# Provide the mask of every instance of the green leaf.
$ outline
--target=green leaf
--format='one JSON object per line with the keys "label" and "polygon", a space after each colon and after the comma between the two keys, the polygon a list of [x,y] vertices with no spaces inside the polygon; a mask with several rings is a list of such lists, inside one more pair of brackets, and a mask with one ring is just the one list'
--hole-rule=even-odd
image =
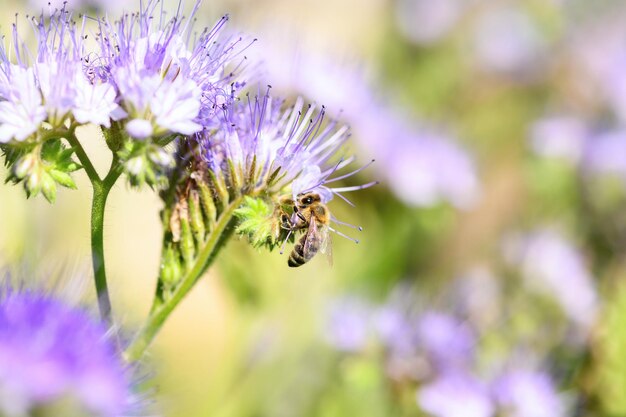
{"label": "green leaf", "polygon": [[251,244],[256,248],[267,246],[270,250],[273,249],[276,243],[272,232],[276,221],[272,205],[261,198],[254,198],[246,196],[243,205],[235,211],[235,215],[240,222],[236,229],[237,233],[248,236]]}

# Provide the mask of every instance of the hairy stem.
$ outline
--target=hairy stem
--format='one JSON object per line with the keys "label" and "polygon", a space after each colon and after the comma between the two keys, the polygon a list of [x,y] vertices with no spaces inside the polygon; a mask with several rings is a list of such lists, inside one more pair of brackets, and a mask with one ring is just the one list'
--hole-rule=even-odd
{"label": "hairy stem", "polygon": [[189,292],[202,275],[212,263],[217,253],[228,238],[232,229],[227,226],[234,220],[234,212],[242,203],[243,197],[234,198],[221,214],[213,229],[209,235],[206,243],[202,248],[189,271],[185,273],[176,289],[167,299],[163,300],[156,297],[153,304],[149,318],[139,333],[125,352],[126,359],[132,362],[138,360],[143,354],[166,320],[175,308]]}
{"label": "hairy stem", "polygon": [[78,158],[89,178],[91,182],[93,190],[93,194],[91,212],[91,241],[92,261],[96,291],[101,318],[107,323],[111,323],[111,317],[112,313],[111,304],[108,288],[105,266],[103,230],[104,228],[104,216],[107,199],[110,191],[122,172],[118,159],[114,155],[109,172],[105,178],[101,179],[72,129],[68,133],[66,137],[68,141],[72,146]]}

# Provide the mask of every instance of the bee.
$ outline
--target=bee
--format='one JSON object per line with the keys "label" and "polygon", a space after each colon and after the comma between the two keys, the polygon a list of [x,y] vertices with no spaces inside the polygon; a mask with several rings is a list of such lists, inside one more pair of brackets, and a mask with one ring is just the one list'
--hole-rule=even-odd
{"label": "bee", "polygon": [[290,220],[291,231],[302,230],[306,230],[304,235],[297,241],[289,257],[288,264],[291,267],[298,267],[304,264],[313,258],[318,252],[325,253],[330,257],[330,225],[331,215],[326,205],[322,203],[319,194],[313,193],[306,193],[297,197],[297,201],[293,204],[293,214]]}

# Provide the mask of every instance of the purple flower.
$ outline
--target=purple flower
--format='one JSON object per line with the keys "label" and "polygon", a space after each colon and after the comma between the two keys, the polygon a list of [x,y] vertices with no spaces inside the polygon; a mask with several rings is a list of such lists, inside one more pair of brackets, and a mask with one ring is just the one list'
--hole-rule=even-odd
{"label": "purple flower", "polygon": [[526,370],[514,370],[503,375],[494,381],[493,390],[494,396],[503,416],[512,417],[558,417],[567,415],[564,402],[558,395],[552,380],[549,375],[541,372],[534,372]]}
{"label": "purple flower", "polygon": [[408,314],[393,306],[385,306],[377,311],[374,321],[375,328],[381,340],[391,355],[402,356],[409,356],[414,355],[416,351],[417,341],[414,322],[406,315]]}
{"label": "purple flower", "polygon": [[337,64],[338,59],[320,54],[308,47],[303,55],[287,45],[280,48],[255,48],[265,57],[269,73],[275,86],[297,92],[309,97],[323,97],[330,107],[342,109],[342,116],[350,125],[358,144],[369,154],[377,155],[377,163],[373,166],[384,184],[388,184],[399,199],[413,206],[430,206],[444,202],[448,202],[459,208],[469,208],[479,197],[479,181],[474,162],[469,154],[453,140],[440,131],[427,125],[404,118],[393,108],[377,96],[377,92],[367,81],[363,63],[347,63],[342,66]]}
{"label": "purple flower", "polygon": [[586,145],[582,162],[582,168],[586,174],[615,176],[626,183],[626,130],[614,130],[600,133],[590,138]]}
{"label": "purple flower", "polygon": [[465,0],[440,0],[436,1],[426,0],[401,0],[397,3],[396,12],[396,19],[399,27],[409,40],[417,44],[424,45],[429,45],[439,40],[445,36],[451,31],[462,15],[467,5]]}
{"label": "purple flower", "polygon": [[[571,34],[572,65],[576,68],[579,81],[577,86],[581,93],[586,94],[585,99],[609,106],[622,121],[626,121],[626,101],[625,97],[626,87],[626,77],[623,70],[626,60],[626,31],[622,23],[625,9],[616,3],[617,8],[609,13],[600,15],[583,22],[577,21],[574,26],[579,29]],[[594,16],[591,12],[588,16]]]}
{"label": "purple flower", "polygon": [[533,149],[538,155],[549,158],[561,158],[575,164],[579,161],[585,147],[585,143],[590,132],[586,123],[581,119],[569,116],[553,116],[536,121],[531,128],[530,135],[530,140]]}
{"label": "purple flower", "polygon": [[101,62],[94,63],[94,69],[116,87],[120,102],[128,117],[127,132],[138,139],[175,133],[190,135],[199,131],[205,126],[209,126],[215,116],[233,96],[233,90],[242,85],[234,80],[235,72],[225,68],[237,65],[233,61],[241,49],[242,38],[218,40],[228,17],[223,18],[211,29],[206,28],[193,43],[189,42],[193,18],[201,2],[197,1],[189,19],[185,20],[178,14],[167,20],[155,15],[158,2],[151,0],[138,13],[124,16],[114,24],[103,18],[99,23],[101,30],[99,41]]}
{"label": "purple flower", "polygon": [[571,320],[584,330],[588,330],[595,321],[598,305],[598,299],[593,278],[587,266],[583,257],[576,247],[558,232],[548,229],[540,229],[522,237],[515,237],[510,240],[506,248],[509,260],[520,266],[523,275],[528,286],[537,291],[545,293],[553,297]]}
{"label": "purple flower", "polygon": [[73,308],[50,296],[28,291],[14,292],[9,290],[0,296],[0,393],[0,413],[10,415],[24,415],[66,398],[74,399],[89,415],[106,416],[119,416],[129,408],[129,382],[126,368],[119,356],[114,343],[109,339],[106,328],[81,309]]}
{"label": "purple flower", "polygon": [[[13,50],[8,50],[0,44],[0,136],[0,142],[7,142],[11,140],[22,141],[37,131],[44,120],[54,128],[62,126],[71,115],[80,123],[93,123],[109,126],[111,117],[115,116],[119,111],[113,86],[94,76],[83,65],[87,55],[85,51],[84,33],[79,31],[69,12],[62,8],[53,12],[49,19],[42,16],[32,21],[37,43],[37,54],[32,54],[23,44],[18,33],[17,24],[13,26],[12,40]],[[12,64],[9,59],[13,55],[18,63]]]}
{"label": "purple flower", "polygon": [[38,126],[46,119],[46,114],[32,68],[23,68],[19,66],[7,64],[0,75],[0,98],[4,101],[0,101],[0,143],[6,143],[12,140],[23,141],[38,130]]}
{"label": "purple flower", "polygon": [[417,326],[417,334],[420,345],[439,369],[456,368],[460,368],[470,363],[473,357],[474,349],[476,341],[472,332],[468,325],[447,314],[436,312],[429,312],[420,316]]}
{"label": "purple flower", "polygon": [[483,383],[472,376],[468,374],[455,372],[444,373],[431,383],[421,388],[417,394],[417,401],[420,407],[426,412],[436,417],[490,417],[495,415],[495,408],[490,397],[488,390]]}
{"label": "purple flower", "polygon": [[460,208],[469,208],[474,204],[479,194],[479,184],[473,161],[462,148],[438,132],[429,129],[413,130],[408,126],[403,126],[401,121],[393,117],[383,121],[388,124],[383,135],[383,125],[371,126],[373,131],[380,131],[377,147],[382,147],[384,140],[395,142],[394,146],[385,145],[389,147],[380,159],[385,165],[390,185],[400,199],[414,206],[430,206],[443,202],[449,202]]}
{"label": "purple flower", "polygon": [[325,336],[327,341],[338,350],[349,352],[357,352],[364,349],[368,339],[370,323],[369,324],[370,310],[366,304],[361,300],[353,298],[344,298],[346,299],[337,300],[331,304],[328,313]]}
{"label": "purple flower", "polygon": [[250,98],[235,103],[224,112],[223,128],[217,131],[204,131],[199,136],[204,158],[211,170],[217,175],[225,178],[231,176],[230,169],[231,163],[235,168],[235,175],[240,177],[233,182],[241,184],[243,178],[253,178],[252,187],[259,190],[266,189],[273,193],[290,193],[294,197],[305,192],[314,192],[320,195],[323,202],[329,202],[334,194],[349,202],[342,193],[373,186],[376,182],[354,187],[328,187],[330,183],[350,176],[364,168],[336,177],[330,177],[356,159],[351,157],[331,163],[349,136],[348,128],[332,120],[327,120],[325,107],[319,109],[314,105],[306,106],[300,97],[293,106],[281,111],[281,101],[273,99],[268,93],[261,97]]}
{"label": "purple flower", "polygon": [[473,46],[476,60],[481,67],[493,71],[509,73],[527,69],[531,64],[536,68],[537,62],[543,51],[542,39],[537,27],[529,15],[519,8],[511,6],[496,6],[483,13],[475,23],[475,31],[473,41]]}

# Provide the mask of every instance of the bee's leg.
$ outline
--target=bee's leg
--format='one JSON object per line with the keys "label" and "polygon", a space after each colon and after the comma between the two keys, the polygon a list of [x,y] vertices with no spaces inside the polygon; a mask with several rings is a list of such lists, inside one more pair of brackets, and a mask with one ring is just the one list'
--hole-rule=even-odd
{"label": "bee's leg", "polygon": [[297,211],[295,212],[298,217],[306,224],[307,222],[306,218],[304,216],[301,212]]}
{"label": "bee's leg", "polygon": [[281,256],[284,252],[285,247],[288,240],[290,236],[293,231],[293,229],[289,229],[289,232],[282,245],[280,251]]}

